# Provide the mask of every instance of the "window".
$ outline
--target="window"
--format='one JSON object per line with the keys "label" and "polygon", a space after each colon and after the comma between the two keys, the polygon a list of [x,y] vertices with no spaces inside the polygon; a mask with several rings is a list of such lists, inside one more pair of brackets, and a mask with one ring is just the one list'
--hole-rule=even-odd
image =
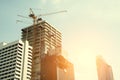
{"label": "window", "polygon": [[16,70],[16,72],[20,73],[20,71]]}
{"label": "window", "polygon": [[17,65],[21,66],[21,64],[17,63]]}
{"label": "window", "polygon": [[33,49],[29,48],[27,49],[31,50]]}
{"label": "window", "polygon": [[22,54],[18,53],[18,55],[22,56]]}
{"label": "window", "polygon": [[19,74],[15,74],[17,76],[21,76]]}
{"label": "window", "polygon": [[19,43],[20,46],[23,46],[23,44]]}

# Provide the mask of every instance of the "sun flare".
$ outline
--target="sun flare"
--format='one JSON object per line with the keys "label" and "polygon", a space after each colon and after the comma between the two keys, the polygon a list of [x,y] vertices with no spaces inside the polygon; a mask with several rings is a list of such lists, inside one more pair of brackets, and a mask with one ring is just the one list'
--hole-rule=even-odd
{"label": "sun flare", "polygon": [[[96,56],[97,54],[93,51],[90,49],[86,48],[81,50],[80,50],[75,53],[73,56],[73,54],[69,55],[71,56],[69,57],[72,62],[73,62],[75,70],[75,74],[76,80],[79,80],[80,78],[83,79],[87,79],[85,80],[96,78],[94,80],[98,79],[97,78],[96,63]],[[79,74],[83,74],[88,75],[90,76],[82,76]]]}

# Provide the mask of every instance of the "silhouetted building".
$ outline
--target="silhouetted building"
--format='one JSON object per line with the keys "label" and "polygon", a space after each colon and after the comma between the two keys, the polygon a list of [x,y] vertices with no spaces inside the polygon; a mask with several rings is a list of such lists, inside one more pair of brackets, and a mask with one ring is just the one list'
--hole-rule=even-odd
{"label": "silhouetted building", "polygon": [[111,66],[106,63],[101,56],[97,56],[96,58],[96,62],[98,75],[98,80],[114,80],[113,75],[112,69]]}
{"label": "silhouetted building", "polygon": [[57,56],[53,55],[53,56],[46,55],[45,57],[40,60],[42,60],[41,63],[41,71],[40,76],[41,74],[41,80],[74,80],[74,73],[73,64],[68,61],[62,56],[61,55]]}

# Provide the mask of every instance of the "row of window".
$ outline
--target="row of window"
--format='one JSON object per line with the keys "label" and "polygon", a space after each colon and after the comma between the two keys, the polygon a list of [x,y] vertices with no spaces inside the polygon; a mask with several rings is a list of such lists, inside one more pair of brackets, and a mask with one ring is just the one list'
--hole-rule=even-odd
{"label": "row of window", "polygon": [[[22,65],[19,63],[16,63],[12,64],[5,66],[2,67],[1,65],[0,70],[5,69],[2,71],[7,71],[12,69],[14,69],[10,67],[15,66],[16,66],[16,64],[20,66]],[[21,68],[17,66],[16,68],[20,69]]]}
{"label": "row of window", "polygon": [[14,57],[10,57],[5,60],[2,60],[1,58],[0,63],[4,63],[9,61],[10,60],[16,59],[16,56],[12,56]]}
{"label": "row of window", "polygon": [[15,51],[8,52],[4,54],[1,54],[0,57],[3,57],[12,55],[17,53],[17,50],[13,50]]}
{"label": "row of window", "polygon": [[9,54],[17,52],[18,51],[14,49],[14,50],[2,52],[0,52],[1,53],[0,56],[4,56]]}
{"label": "row of window", "polygon": [[19,44],[15,44],[1,49],[0,50],[1,51],[3,51],[7,49],[12,48],[18,45]]}
{"label": "row of window", "polygon": [[16,60],[12,60],[10,61],[9,61],[5,63],[0,63],[0,67],[9,65],[10,64],[16,62]]}
{"label": "row of window", "polygon": [[10,52],[17,49],[17,47],[13,47],[15,48],[7,49],[5,50],[0,52],[2,54],[9,52]]}
{"label": "row of window", "polygon": [[3,76],[16,72],[12,70],[13,71],[6,72],[2,74],[0,74],[0,76]]}
{"label": "row of window", "polygon": [[[1,77],[0,80],[2,80],[3,78],[3,80],[10,77],[19,76],[20,78],[20,75],[18,74],[11,74],[13,75],[4,76],[6,77]],[[17,80],[19,80],[18,78]],[[13,80],[14,80],[14,79],[13,78]]]}
{"label": "row of window", "polygon": [[[1,77],[0,80],[3,80],[7,78],[15,76],[14,75],[13,73],[12,75],[4,76],[6,77]],[[14,79],[13,78],[13,80],[14,80]]]}
{"label": "row of window", "polygon": [[4,60],[10,57],[12,57],[16,56],[16,54],[13,54],[5,56],[1,58],[0,59],[0,60]]}
{"label": "row of window", "polygon": [[[0,60],[7,59],[8,58],[16,55],[16,50],[14,54],[8,53],[11,55],[7,55],[6,57],[6,55],[2,55],[0,56]],[[18,55],[22,56],[22,54],[18,53]],[[2,57],[2,58],[1,59],[1,57]],[[20,57],[20,59],[21,59],[21,58]]]}
{"label": "row of window", "polygon": [[19,43],[19,46],[17,46],[17,44],[6,47],[2,49],[0,49],[0,55],[2,53],[6,53],[6,51],[11,51],[18,48],[21,49],[23,48],[21,46],[23,45]]}
{"label": "row of window", "polygon": [[[6,71],[8,70],[1,70],[0,73],[1,71],[0,77],[2,74],[2,77],[5,73],[5,75],[15,72],[15,70],[11,69],[11,70]],[[18,71],[16,69],[17,73]],[[19,72],[20,74],[20,71]]]}
{"label": "row of window", "polygon": [[3,68],[4,69],[3,72],[6,71],[7,71],[11,70],[15,68],[15,66],[14,65],[16,64],[11,64],[11,65],[1,67],[0,66],[1,72]]}

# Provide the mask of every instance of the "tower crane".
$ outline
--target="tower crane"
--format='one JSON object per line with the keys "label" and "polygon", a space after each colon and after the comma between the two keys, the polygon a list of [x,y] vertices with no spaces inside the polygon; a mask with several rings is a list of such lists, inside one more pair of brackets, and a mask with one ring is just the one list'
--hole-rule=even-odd
{"label": "tower crane", "polygon": [[33,20],[33,24],[36,24],[37,22],[42,20],[43,19],[39,17],[44,16],[56,14],[60,13],[67,12],[67,10],[65,10],[54,12],[44,14],[36,15],[35,14],[32,9],[32,8],[29,9],[30,11],[29,17],[24,16],[22,15],[18,15],[19,17],[26,18],[32,18]]}
{"label": "tower crane", "polygon": [[34,13],[32,9],[30,7],[30,11],[29,18],[30,16],[33,20],[33,24],[35,24],[37,17]]}

